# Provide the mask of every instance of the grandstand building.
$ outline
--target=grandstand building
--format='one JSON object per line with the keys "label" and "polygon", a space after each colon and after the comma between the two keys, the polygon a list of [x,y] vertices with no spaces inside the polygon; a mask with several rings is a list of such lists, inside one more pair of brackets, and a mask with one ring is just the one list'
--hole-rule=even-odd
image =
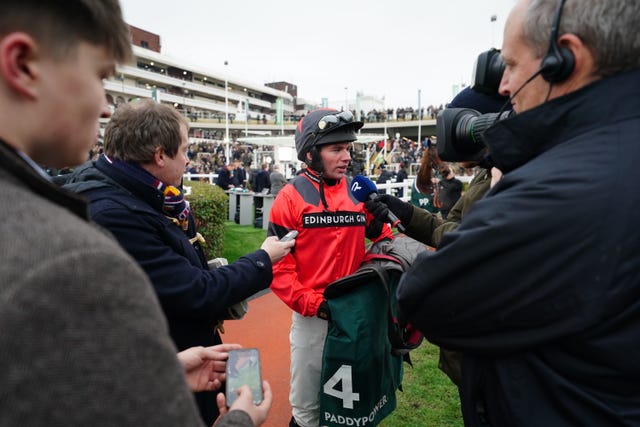
{"label": "grandstand building", "polygon": [[104,82],[108,103],[115,109],[121,104],[139,98],[152,98],[159,102],[170,104],[191,120],[192,124],[191,136],[219,140],[226,139],[228,133],[231,140],[249,133],[246,124],[251,123],[264,125],[272,124],[275,132],[283,122],[295,119],[295,84],[284,82],[266,85],[238,79],[224,72],[208,70],[196,64],[188,64],[183,61],[162,54],[159,35],[130,26],[135,60],[131,65],[118,66],[114,76]]}
{"label": "grandstand building", "polygon": [[[223,145],[225,161],[231,160],[234,148],[239,149],[247,145],[264,147],[254,151],[254,164],[261,164],[265,158],[282,162],[286,171],[288,164],[297,162],[293,153],[285,153],[294,149],[293,136],[297,120],[310,110],[321,107],[332,107],[340,110],[343,105],[331,105],[326,98],[319,103],[298,97],[298,86],[292,82],[280,81],[265,84],[239,79],[228,73],[222,62],[219,70],[213,70],[162,54],[161,36],[130,25],[134,60],[131,64],[118,66],[115,74],[104,82],[107,99],[113,111],[121,104],[137,99],[151,98],[159,102],[171,105],[190,120],[189,138],[191,143],[204,143],[216,146]],[[362,120],[366,122],[360,133],[357,148],[365,153],[363,163],[367,169],[383,160],[391,165],[396,164],[397,153],[392,147],[392,139],[400,140],[400,136],[419,141],[427,135],[435,135],[435,119],[431,118],[423,121],[409,115],[398,116],[398,111],[384,109],[384,100],[358,93],[354,100],[344,100],[349,108]],[[381,156],[375,148],[382,139],[386,141]],[[373,115],[371,111],[378,111],[381,115]],[[101,120],[103,127],[109,119]]]}

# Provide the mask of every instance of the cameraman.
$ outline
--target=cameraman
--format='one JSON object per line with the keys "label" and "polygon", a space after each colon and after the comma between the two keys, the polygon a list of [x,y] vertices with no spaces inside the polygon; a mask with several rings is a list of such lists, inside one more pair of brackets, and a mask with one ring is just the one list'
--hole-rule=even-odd
{"label": "cameraman", "polygon": [[399,284],[398,297],[402,313],[435,344],[463,352],[461,399],[465,426],[585,426],[640,425],[640,364],[640,229],[637,224],[640,195],[635,185],[640,179],[640,145],[637,140],[640,133],[640,2],[633,0],[602,2],[598,0],[518,0],[506,23],[502,53],[506,66],[499,92],[510,97],[516,115],[493,125],[483,134],[494,162],[505,175],[463,219],[459,228],[444,236],[437,252],[421,254]]}

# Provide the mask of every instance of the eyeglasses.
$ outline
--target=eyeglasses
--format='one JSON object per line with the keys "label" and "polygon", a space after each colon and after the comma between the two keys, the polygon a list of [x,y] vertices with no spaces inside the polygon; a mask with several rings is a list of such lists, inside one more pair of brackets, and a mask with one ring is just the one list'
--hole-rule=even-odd
{"label": "eyeglasses", "polygon": [[342,122],[347,123],[353,122],[354,116],[350,111],[343,111],[338,113],[326,115],[319,120],[317,124],[317,130],[313,133],[318,134],[327,132],[334,128]]}

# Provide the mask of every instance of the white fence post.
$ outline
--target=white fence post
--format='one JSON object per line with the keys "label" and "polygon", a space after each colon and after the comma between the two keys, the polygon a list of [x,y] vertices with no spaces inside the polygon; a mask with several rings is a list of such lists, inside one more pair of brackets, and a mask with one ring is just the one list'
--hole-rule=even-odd
{"label": "white fence post", "polygon": [[413,183],[413,179],[406,179],[400,183],[389,181],[385,183],[381,184],[376,184],[378,190],[388,190],[387,194],[397,195],[397,189],[403,188],[403,195],[400,199],[404,201],[410,201],[410,195]]}

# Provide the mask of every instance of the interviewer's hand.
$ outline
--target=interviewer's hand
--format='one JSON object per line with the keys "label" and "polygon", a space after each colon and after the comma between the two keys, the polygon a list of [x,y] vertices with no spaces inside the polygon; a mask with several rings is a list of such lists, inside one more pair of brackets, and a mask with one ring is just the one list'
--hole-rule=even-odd
{"label": "interviewer's hand", "polygon": [[261,249],[265,250],[268,254],[271,260],[272,264],[275,263],[283,258],[289,253],[290,253],[291,249],[295,244],[295,239],[286,242],[282,242],[275,236],[267,237],[261,246]]}
{"label": "interviewer's hand", "polygon": [[237,410],[241,410],[247,413],[251,418],[255,427],[258,427],[263,424],[266,419],[272,404],[272,394],[270,386],[267,381],[263,381],[262,385],[263,389],[263,401],[258,405],[254,405],[251,389],[246,384],[238,389],[238,397],[230,408],[227,409],[225,396],[222,392],[217,395],[217,403],[220,414],[220,418],[229,411]]}
{"label": "interviewer's hand", "polygon": [[494,167],[491,170],[491,179],[490,188],[493,188],[498,181],[501,180],[502,176],[502,172],[498,169]]}
{"label": "interviewer's hand", "polygon": [[393,212],[398,219],[406,226],[409,224],[413,213],[413,205],[398,198],[387,194],[381,194],[373,200],[367,200],[365,203],[365,207],[375,218],[384,223],[389,223],[388,214],[389,211]]}
{"label": "interviewer's hand", "polygon": [[242,348],[240,344],[222,344],[208,347],[197,346],[189,348],[176,354],[185,371],[186,381],[192,391],[211,391],[219,389],[222,383],[225,379],[225,374],[226,362],[229,350]]}

